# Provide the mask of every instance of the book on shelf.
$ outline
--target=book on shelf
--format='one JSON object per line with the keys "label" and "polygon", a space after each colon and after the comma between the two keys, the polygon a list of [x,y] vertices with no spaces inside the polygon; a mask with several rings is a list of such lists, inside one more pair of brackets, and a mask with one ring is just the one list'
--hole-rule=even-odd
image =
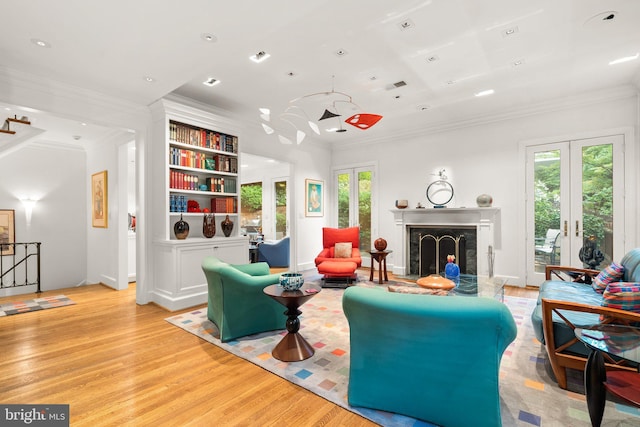
{"label": "book on shelf", "polygon": [[169,126],[169,136],[170,140],[203,148],[213,149],[230,153],[237,154],[238,150],[238,140],[237,136],[229,135],[189,125],[174,121],[170,121]]}
{"label": "book on shelf", "polygon": [[206,179],[206,184],[210,191],[214,192],[227,193],[236,193],[237,189],[237,182],[235,178],[229,177],[211,177]]}
{"label": "book on shelf", "polygon": [[237,213],[237,198],[233,197],[216,197],[211,199],[211,211],[215,213]]}

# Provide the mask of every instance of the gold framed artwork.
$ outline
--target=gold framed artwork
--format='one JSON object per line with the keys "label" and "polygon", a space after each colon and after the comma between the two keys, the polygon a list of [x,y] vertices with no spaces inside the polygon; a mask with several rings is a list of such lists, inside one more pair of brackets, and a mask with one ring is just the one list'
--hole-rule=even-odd
{"label": "gold framed artwork", "polygon": [[305,179],[305,216],[310,217],[322,217],[324,213],[324,182],[319,180]]}
{"label": "gold framed artwork", "polygon": [[108,228],[108,177],[106,169],[105,171],[99,172],[92,175],[91,184],[91,191],[92,205],[91,209],[92,215],[92,226],[99,228]]}
{"label": "gold framed artwork", "polygon": [[14,243],[15,243],[15,210],[0,210],[0,255],[4,256],[7,255],[12,255],[15,253],[15,249],[14,245],[8,245]]}

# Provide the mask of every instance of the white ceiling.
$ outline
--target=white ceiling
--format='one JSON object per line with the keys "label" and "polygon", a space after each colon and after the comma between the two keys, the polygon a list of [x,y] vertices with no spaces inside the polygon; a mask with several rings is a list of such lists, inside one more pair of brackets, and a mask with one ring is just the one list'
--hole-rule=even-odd
{"label": "white ceiling", "polygon": [[[324,0],[220,1],[114,0],[106,2],[31,0],[4,4],[0,29],[0,65],[147,105],[173,92],[230,111],[248,126],[260,128],[259,107],[268,107],[272,110],[270,127],[295,140],[295,127],[277,118],[293,99],[306,94],[333,90],[347,93],[361,109],[351,109],[349,104],[337,104],[343,120],[356,112],[376,113],[385,117],[373,127],[364,131],[343,123],[346,133],[324,133],[318,138],[327,142],[378,139],[389,135],[525,110],[589,92],[640,85],[640,59],[617,65],[608,65],[611,60],[640,53],[640,0],[370,0],[334,1]],[[334,97],[319,96],[303,105],[311,118],[317,119]],[[252,63],[248,57],[263,50],[272,56],[261,64]],[[210,88],[201,83],[211,76],[222,83]],[[312,135],[302,119],[293,118],[295,126]],[[81,131],[60,126],[59,131],[71,135],[82,135]],[[495,94],[476,98],[474,93],[491,88]],[[321,122],[321,128],[338,125],[337,118]],[[51,47],[38,47],[32,39],[45,40]],[[215,42],[204,41],[202,34],[213,34]],[[43,125],[55,133],[55,120]],[[404,81],[407,85],[396,89],[393,83]],[[612,13],[615,19],[602,19]]]}

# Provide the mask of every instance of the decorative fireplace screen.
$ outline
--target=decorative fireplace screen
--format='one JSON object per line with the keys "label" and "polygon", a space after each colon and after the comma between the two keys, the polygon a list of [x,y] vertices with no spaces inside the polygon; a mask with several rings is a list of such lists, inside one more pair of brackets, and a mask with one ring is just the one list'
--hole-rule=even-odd
{"label": "decorative fireplace screen", "polygon": [[407,226],[409,248],[408,267],[409,275],[416,275],[422,277],[442,272],[447,262],[447,255],[455,255],[457,263],[462,274],[477,274],[477,230],[475,226],[419,226]]}

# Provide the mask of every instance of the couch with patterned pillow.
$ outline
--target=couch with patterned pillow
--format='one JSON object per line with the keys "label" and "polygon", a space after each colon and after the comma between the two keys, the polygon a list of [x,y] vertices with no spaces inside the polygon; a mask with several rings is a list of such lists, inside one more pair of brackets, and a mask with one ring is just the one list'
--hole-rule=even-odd
{"label": "couch with patterned pillow", "polygon": [[[532,313],[531,318],[536,337],[546,348],[549,363],[559,385],[563,390],[567,388],[566,368],[583,370],[590,349],[575,338],[574,328],[601,323],[630,324],[640,324],[640,247],[628,252],[619,263],[613,263],[602,271],[550,265],[546,267],[546,280],[541,284],[536,307]],[[625,365],[624,361],[612,358],[607,361],[608,368],[636,370],[636,366]]]}

